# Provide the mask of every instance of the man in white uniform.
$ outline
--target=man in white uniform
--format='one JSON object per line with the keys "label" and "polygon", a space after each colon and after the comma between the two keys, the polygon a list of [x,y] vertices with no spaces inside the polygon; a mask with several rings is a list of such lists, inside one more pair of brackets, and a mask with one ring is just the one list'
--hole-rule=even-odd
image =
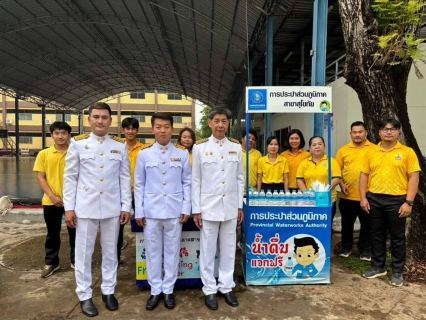
{"label": "man in white uniform", "polygon": [[[146,304],[146,310],[154,310],[157,306],[162,292],[164,296],[164,304],[166,308],[173,309],[175,305],[175,299],[173,293],[174,285],[177,279],[181,238],[182,224],[186,222],[189,216],[191,208],[190,194],[191,190],[191,170],[188,151],[182,146],[170,143],[173,131],[173,117],[166,113],[156,113],[151,117],[152,130],[156,143],[140,151],[136,164],[134,183],[135,207],[135,216],[137,224],[144,229],[146,252],[148,282],[151,288],[151,295]],[[162,274],[162,265],[164,259],[164,280]]]}
{"label": "man in white uniform", "polygon": [[[195,224],[201,229],[200,272],[203,285],[203,292],[205,296],[205,305],[212,310],[216,310],[218,306],[216,295],[218,291],[224,295],[226,303],[233,307],[238,306],[238,301],[232,290],[235,286],[233,279],[236,245],[236,228],[243,220],[243,211],[244,175],[242,159],[242,148],[238,141],[225,136],[231,117],[231,112],[225,108],[213,108],[208,117],[208,123],[212,131],[212,137],[197,142],[193,149],[192,186],[192,209]],[[219,244],[219,276],[217,284],[214,274],[214,263],[217,245]]]}
{"label": "man in white uniform", "polygon": [[125,224],[129,221],[131,207],[130,166],[125,143],[122,139],[108,135],[108,130],[111,124],[111,109],[106,103],[98,102],[89,108],[89,122],[92,129],[91,133],[78,136],[71,140],[66,159],[66,166],[64,174],[64,189],[63,193],[66,221],[68,227],[76,229],[75,264],[75,274],[77,285],[76,292],[79,298],[83,314],[90,317],[98,315],[98,311],[92,301],[92,280],[91,271],[92,255],[99,226],[101,233],[102,257],[102,298],[107,309],[112,311],[118,309],[118,302],[114,295],[117,272],[117,242],[120,224]]}

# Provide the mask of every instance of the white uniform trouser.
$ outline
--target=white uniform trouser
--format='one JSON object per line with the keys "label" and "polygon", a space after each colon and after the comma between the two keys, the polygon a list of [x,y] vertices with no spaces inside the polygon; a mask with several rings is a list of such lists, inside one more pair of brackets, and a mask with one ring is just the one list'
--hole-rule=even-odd
{"label": "white uniform trouser", "polygon": [[[157,295],[161,293],[169,294],[173,293],[174,286],[177,279],[178,271],[182,226],[179,222],[179,218],[161,219],[153,219],[147,218],[144,233],[146,253],[147,269],[147,277],[151,290],[151,295]],[[162,276],[162,264],[164,260],[164,280]],[[163,256],[163,249],[164,251],[164,259]]]}
{"label": "white uniform trouser", "polygon": [[[226,293],[232,290],[235,286],[233,279],[234,268],[236,249],[236,233],[237,219],[225,221],[214,221],[202,220],[200,248],[200,269],[201,279],[204,285],[202,290],[205,295],[216,294],[218,290],[222,293]],[[217,284],[214,275],[215,255],[217,251],[217,243],[219,243],[219,276]]]}
{"label": "white uniform trouser", "polygon": [[78,218],[77,220],[75,250],[75,275],[77,286],[76,292],[80,301],[83,301],[92,298],[92,274],[91,270],[92,260],[92,256],[98,231],[98,226],[100,226],[101,235],[102,257],[102,281],[101,290],[104,295],[114,294],[116,284],[117,270],[117,244],[119,229],[120,228],[119,217],[104,219],[88,219]]}

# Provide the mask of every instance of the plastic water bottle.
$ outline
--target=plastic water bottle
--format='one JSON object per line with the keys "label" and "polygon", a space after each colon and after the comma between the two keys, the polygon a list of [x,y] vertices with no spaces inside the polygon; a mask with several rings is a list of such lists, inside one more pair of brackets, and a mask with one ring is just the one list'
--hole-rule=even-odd
{"label": "plastic water bottle", "polygon": [[310,189],[309,196],[309,205],[313,207],[317,206],[316,205],[315,191],[312,189]]}
{"label": "plastic water bottle", "polygon": [[297,191],[297,195],[296,206],[302,206],[303,204],[303,194],[301,190],[300,189]]}
{"label": "plastic water bottle", "polygon": [[284,206],[285,204],[285,195],[284,190],[280,190],[278,197],[278,205],[280,206]]}
{"label": "plastic water bottle", "polygon": [[256,190],[252,192],[250,199],[250,205],[253,206],[257,206],[259,205],[258,201],[259,199],[259,195],[257,190]]}
{"label": "plastic water bottle", "polygon": [[66,223],[65,222],[65,215],[63,215],[62,218],[62,224]]}
{"label": "plastic water bottle", "polygon": [[297,192],[294,190],[293,190],[291,195],[291,199],[290,204],[292,206],[296,206],[297,204]]}
{"label": "plastic water bottle", "polygon": [[280,200],[279,198],[279,194],[277,190],[274,190],[273,194],[272,195],[272,202],[273,204],[271,205],[275,206],[279,206],[280,205],[279,200]]}
{"label": "plastic water bottle", "polygon": [[284,205],[286,206],[290,206],[291,204],[291,195],[290,190],[287,190],[285,194],[285,201]]}
{"label": "plastic water bottle", "polygon": [[303,199],[302,204],[303,202],[303,206],[309,206],[310,200],[310,198],[309,193],[310,193],[308,189],[307,188],[303,194],[303,198],[301,199]]}
{"label": "plastic water bottle", "polygon": [[272,193],[270,189],[268,189],[266,193],[265,200],[267,206],[273,206],[272,195]]}
{"label": "plastic water bottle", "polygon": [[294,267],[293,262],[291,258],[292,257],[288,257],[288,260],[286,261],[285,268],[285,274],[290,277],[291,275],[292,277],[293,267]]}
{"label": "plastic water bottle", "polygon": [[258,205],[260,206],[264,206],[266,205],[265,200],[265,193],[263,189],[262,188],[258,196],[259,197],[258,200]]}

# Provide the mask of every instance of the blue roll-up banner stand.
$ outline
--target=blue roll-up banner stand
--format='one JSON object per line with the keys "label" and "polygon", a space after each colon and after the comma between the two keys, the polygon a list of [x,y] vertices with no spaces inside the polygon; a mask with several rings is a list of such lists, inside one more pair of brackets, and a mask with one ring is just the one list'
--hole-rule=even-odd
{"label": "blue roll-up banner stand", "polygon": [[[249,192],[247,192],[246,202],[244,206],[245,217],[242,230],[242,263],[246,285],[316,284],[330,284],[330,267],[332,220],[332,211],[331,192],[328,193],[328,205],[323,207],[297,206],[251,206]],[[246,87],[246,136],[249,136],[250,113],[331,113],[331,87],[279,87]],[[328,115],[328,155],[331,155],[331,119]],[[249,152],[247,152],[246,175],[246,190],[249,190]],[[329,181],[331,185],[331,170],[328,170]],[[331,156],[327,167],[331,168]],[[249,139],[247,139],[247,150],[249,150]]]}

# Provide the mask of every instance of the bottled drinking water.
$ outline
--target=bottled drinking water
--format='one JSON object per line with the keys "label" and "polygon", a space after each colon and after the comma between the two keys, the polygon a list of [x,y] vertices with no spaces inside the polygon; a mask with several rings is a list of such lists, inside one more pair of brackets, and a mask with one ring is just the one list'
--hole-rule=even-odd
{"label": "bottled drinking water", "polygon": [[313,189],[310,189],[309,195],[310,201],[309,200],[309,205],[314,207],[315,205],[316,207],[316,203],[315,192]]}
{"label": "bottled drinking water", "polygon": [[292,257],[288,257],[288,260],[286,261],[285,268],[285,274],[290,277],[291,275],[292,277],[293,267],[294,267],[293,262],[291,258]]}
{"label": "bottled drinking water", "polygon": [[258,206],[259,204],[259,194],[257,190],[254,190],[250,198],[251,199],[250,201],[250,205],[254,206]]}
{"label": "bottled drinking water", "polygon": [[302,206],[303,204],[303,194],[301,190],[300,189],[297,191],[297,195],[296,206]]}
{"label": "bottled drinking water", "polygon": [[293,189],[291,196],[290,205],[292,206],[296,206],[297,204],[297,192],[294,190]]}
{"label": "bottled drinking water", "polygon": [[284,202],[285,201],[284,205],[286,206],[290,206],[291,204],[291,194],[289,190],[287,190],[285,194],[285,198]]}
{"label": "bottled drinking water", "polygon": [[271,206],[275,205],[273,203],[273,199],[272,195],[273,195],[270,189],[268,189],[266,193],[265,200],[267,206]]}
{"label": "bottled drinking water", "polygon": [[266,205],[265,200],[265,193],[263,189],[262,188],[259,194],[258,203],[259,206],[264,206]]}
{"label": "bottled drinking water", "polygon": [[310,202],[310,193],[308,189],[307,188],[303,194],[303,206],[309,206]]}
{"label": "bottled drinking water", "polygon": [[274,190],[274,191],[272,195],[272,202],[273,204],[271,205],[275,206],[279,206],[280,205],[279,202],[280,198],[279,200],[279,194],[277,190]]}
{"label": "bottled drinking water", "polygon": [[280,190],[278,197],[278,205],[280,206],[284,206],[285,204],[285,195],[284,190]]}

